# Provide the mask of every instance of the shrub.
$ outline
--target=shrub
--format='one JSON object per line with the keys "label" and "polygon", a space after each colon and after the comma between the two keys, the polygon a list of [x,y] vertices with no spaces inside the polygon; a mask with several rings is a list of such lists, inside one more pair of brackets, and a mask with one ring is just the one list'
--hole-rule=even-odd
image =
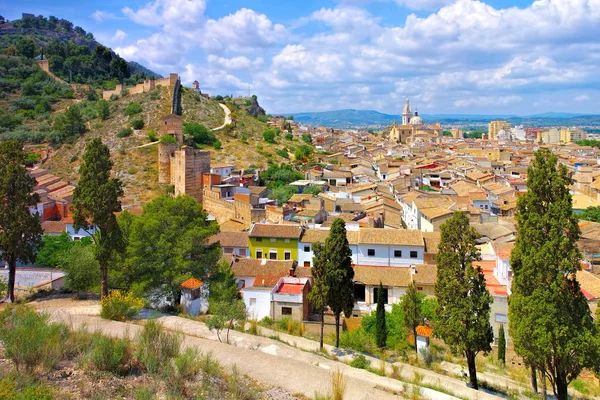
{"label": "shrub", "polygon": [[288,157],[289,159],[289,154],[287,150],[285,149],[280,149],[276,151],[275,154],[279,156],[287,159]]}
{"label": "shrub", "polygon": [[144,121],[141,119],[135,119],[130,122],[132,128],[138,130],[143,128],[144,126]]}
{"label": "shrub", "polygon": [[129,117],[130,115],[130,117],[139,113],[142,111],[142,107],[141,107],[140,103],[136,102],[129,102],[126,108],[126,112]]}
{"label": "shrub", "polygon": [[148,138],[150,142],[155,142],[159,139],[158,138],[156,135],[156,131],[152,130],[151,129],[148,133]]}
{"label": "shrub", "polygon": [[350,366],[360,369],[366,369],[370,367],[371,365],[370,360],[369,362],[363,354],[359,354],[358,356],[353,359],[350,363]]}
{"label": "shrub", "polygon": [[336,372],[332,372],[331,378],[332,382],[332,400],[344,400],[345,394],[347,387],[347,382],[342,372],[338,370],[334,371]]}
{"label": "shrub", "polygon": [[116,94],[112,94],[109,99],[111,100],[109,101],[115,101],[119,99],[119,96]]}
{"label": "shrub", "polygon": [[108,372],[118,375],[124,374],[127,371],[129,362],[132,356],[132,347],[131,342],[128,338],[116,339],[104,336],[98,336],[94,347],[90,355],[90,361],[97,370]]}
{"label": "shrub", "polygon": [[124,138],[130,136],[133,132],[134,131],[130,128],[123,128],[121,129],[120,129],[116,136],[119,138]]}
{"label": "shrub", "polygon": [[240,137],[240,141],[245,144],[248,144],[247,140],[247,136],[246,134],[242,134]]}
{"label": "shrub", "polygon": [[272,326],[274,323],[273,319],[267,316],[265,316],[260,322],[262,325],[267,326]]}
{"label": "shrub", "polygon": [[192,348],[187,348],[183,353],[175,357],[173,360],[178,376],[183,379],[190,379],[200,372],[201,368],[201,365],[199,361],[199,354],[197,350]]}
{"label": "shrub", "polygon": [[293,140],[293,134],[291,133],[286,133],[284,137],[285,137],[286,140],[291,140],[289,141]]}
{"label": "shrub", "polygon": [[279,330],[286,331],[288,328],[288,326],[292,321],[290,317],[283,317],[276,323]]}
{"label": "shrub", "polygon": [[67,328],[60,324],[50,323],[48,315],[36,313],[33,309],[25,306],[7,307],[0,315],[0,340],[3,344],[5,355],[14,362],[17,372],[23,368],[28,372],[32,372],[38,367],[42,366],[48,368],[52,367],[63,356],[63,344],[67,334]]}
{"label": "shrub", "polygon": [[107,319],[119,321],[124,321],[133,318],[143,307],[143,301],[129,293],[125,294],[118,291],[114,291],[101,300],[101,317]]}
{"label": "shrub", "polygon": [[52,388],[31,380],[26,380],[23,382],[18,382],[14,375],[11,374],[0,379],[0,399],[7,400],[51,400],[55,399]]}
{"label": "shrub", "polygon": [[212,145],[213,148],[217,150],[222,148],[222,144],[219,140],[215,141]]}
{"label": "shrub", "polygon": [[351,349],[362,352],[371,352],[374,348],[374,342],[372,337],[368,334],[361,328],[350,331],[345,331],[341,333],[340,338],[340,347],[345,348]]}
{"label": "shrub", "polygon": [[161,144],[173,144],[177,143],[177,139],[174,136],[170,135],[162,135],[159,140]]}
{"label": "shrub", "polygon": [[255,320],[250,320],[249,322],[250,326],[247,332],[250,334],[255,335],[259,334],[258,333],[258,322]]}
{"label": "shrub", "polygon": [[151,373],[158,373],[163,371],[170,363],[173,358],[179,355],[182,338],[180,334],[172,334],[165,332],[161,325],[157,322],[149,319],[144,326],[143,330],[138,336],[138,341],[137,360]]}
{"label": "shrub", "polygon": [[276,131],[272,130],[273,129],[268,129],[263,132],[263,140],[268,143],[275,143],[275,141]]}

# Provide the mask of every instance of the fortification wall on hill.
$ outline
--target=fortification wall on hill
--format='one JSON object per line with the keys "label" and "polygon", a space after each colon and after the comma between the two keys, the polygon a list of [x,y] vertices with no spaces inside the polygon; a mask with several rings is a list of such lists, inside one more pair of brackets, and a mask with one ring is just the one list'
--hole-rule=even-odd
{"label": "fortification wall on hill", "polygon": [[148,92],[155,89],[158,85],[168,87],[169,89],[173,88],[178,78],[178,74],[172,72],[169,77],[160,79],[153,79],[144,81],[144,82],[131,87],[125,87],[120,84],[116,85],[115,90],[105,90],[102,95],[103,99],[108,100],[113,94],[120,95],[123,89],[127,90],[129,94],[137,94],[141,93]]}

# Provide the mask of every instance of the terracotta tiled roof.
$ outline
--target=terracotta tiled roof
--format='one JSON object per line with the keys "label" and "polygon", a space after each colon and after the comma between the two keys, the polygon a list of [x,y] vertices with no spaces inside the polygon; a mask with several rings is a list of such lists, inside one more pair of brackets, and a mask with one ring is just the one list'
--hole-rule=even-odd
{"label": "terracotta tiled roof", "polygon": [[257,186],[251,186],[249,187],[251,195],[252,194],[260,194],[264,191],[268,189],[267,187]]}
{"label": "terracotta tiled roof", "polygon": [[427,219],[431,220],[442,217],[447,216],[453,215],[453,211],[445,208],[435,207],[431,208],[425,208],[420,210],[421,214],[423,214]]}
{"label": "terracotta tiled roof", "polygon": [[438,253],[438,249],[439,243],[441,239],[441,233],[439,232],[422,232],[423,240],[424,238],[425,247],[425,251],[428,253],[436,254]]}
{"label": "terracotta tiled roof", "polygon": [[385,267],[361,265],[355,265],[354,268],[355,273],[353,281],[362,283],[366,285],[379,285],[380,281],[384,286],[391,287],[408,287],[412,281],[411,277],[412,273],[411,268],[407,267]]}
{"label": "terracotta tiled roof", "polygon": [[245,248],[249,246],[248,232],[221,232],[212,236],[208,240],[208,246],[219,241],[222,247],[226,247]]}
{"label": "terracotta tiled roof", "polygon": [[45,221],[41,223],[42,230],[46,233],[51,234],[59,234],[65,232],[65,222],[63,221]]}
{"label": "terracotta tiled roof", "polygon": [[277,293],[282,294],[293,294],[297,295],[302,293],[305,286],[305,284],[299,283],[283,283],[279,289],[278,289]]}
{"label": "terracotta tiled roof", "polygon": [[242,258],[234,258],[231,268],[236,276],[253,276],[255,277],[260,275],[281,277],[286,276],[291,268],[295,268],[296,262],[292,260],[272,260],[264,259]]}
{"label": "terracotta tiled roof", "polygon": [[600,278],[593,274],[589,272],[585,271],[578,271],[576,275],[582,289],[587,293],[586,297],[590,300],[594,300],[600,298]]}
{"label": "terracotta tiled roof", "polygon": [[299,225],[283,224],[265,224],[255,223],[249,233],[249,237],[281,238],[297,239],[301,236],[302,229]]}
{"label": "terracotta tiled roof", "polygon": [[426,285],[430,286],[434,285],[437,279],[437,265],[416,265],[416,272],[413,276],[415,283],[419,285]]}
{"label": "terracotta tiled roof", "polygon": [[220,228],[221,232],[225,232],[240,231],[246,230],[250,228],[250,224],[245,223],[240,221],[233,220],[230,220],[226,221],[222,224],[220,224]]}
{"label": "terracotta tiled roof", "polygon": [[432,334],[432,329],[426,326],[423,326],[421,325],[416,327],[416,332],[418,336],[426,337],[430,337]]}
{"label": "terracotta tiled roof", "polygon": [[180,284],[181,288],[186,289],[194,289],[202,286],[203,284],[203,282],[195,278],[191,278]]}
{"label": "terracotta tiled roof", "polygon": [[362,228],[361,228],[359,232],[359,243],[364,244],[400,245],[415,246],[424,246],[424,242],[422,232],[417,230],[395,229]]}
{"label": "terracotta tiled roof", "polygon": [[253,286],[257,286],[274,287],[277,283],[281,277],[279,276],[274,276],[270,275],[266,276],[261,274],[256,276],[254,281]]}
{"label": "terracotta tiled roof", "polygon": [[328,236],[331,230],[315,229],[306,229],[303,233],[302,238],[301,236],[300,242],[305,243],[314,243],[318,242],[323,243]]}

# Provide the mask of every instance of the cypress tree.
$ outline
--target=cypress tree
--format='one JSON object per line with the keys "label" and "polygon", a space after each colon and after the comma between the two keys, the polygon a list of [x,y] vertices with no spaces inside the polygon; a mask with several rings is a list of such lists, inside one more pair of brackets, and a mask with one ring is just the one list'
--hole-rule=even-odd
{"label": "cypress tree", "polygon": [[124,243],[121,232],[114,213],[122,210],[119,198],[123,193],[120,180],[110,177],[113,163],[110,159],[110,153],[108,147],[102,143],[100,139],[95,138],[87,145],[80,170],[80,179],[74,191],[71,209],[73,213],[74,229],[82,229],[89,231],[96,226],[99,230],[91,237],[95,244],[95,255],[100,265],[101,281],[101,297],[108,295],[108,267],[115,252],[122,252],[124,248]]}
{"label": "cypress tree", "polygon": [[464,212],[457,212],[448,221],[441,226],[441,240],[439,246],[439,252],[436,258],[438,265],[438,274],[435,290],[439,305],[436,311],[438,319],[434,326],[434,332],[439,337],[455,352],[463,354],[467,361],[471,385],[474,389],[478,390],[475,359],[479,352],[489,352],[491,348],[490,344],[493,339],[493,332],[490,323],[490,306],[493,299],[486,288],[484,276],[480,268],[475,269],[471,263],[480,259],[480,254],[476,244],[477,233],[469,224],[469,220]]}
{"label": "cypress tree", "polygon": [[401,304],[404,317],[404,321],[405,327],[413,333],[415,350],[417,353],[416,330],[417,326],[421,323],[422,319],[421,312],[421,307],[424,295],[419,294],[414,281],[408,287],[405,294],[402,298]]}
{"label": "cypress tree", "polygon": [[349,245],[346,234],[345,221],[340,218],[336,218],[332,224],[330,232],[325,242],[324,249],[324,257],[326,257],[325,281],[327,288],[327,304],[334,314],[336,326],[336,334],[335,347],[339,347],[339,335],[340,319],[342,311],[347,317],[351,314],[354,304],[354,271],[352,267],[351,251]]}
{"label": "cypress tree", "polygon": [[505,365],[506,349],[506,342],[504,329],[504,325],[500,325],[498,337],[498,361],[502,362],[503,365]]}
{"label": "cypress tree", "polygon": [[376,343],[379,348],[385,348],[387,341],[387,335],[386,314],[384,300],[384,289],[382,284],[380,280],[377,299],[376,318]]}
{"label": "cypress tree", "polygon": [[600,340],[587,303],[575,275],[580,269],[581,254],[576,246],[580,233],[577,219],[572,210],[572,201],[568,186],[572,183],[567,168],[558,162],[557,157],[547,149],[541,149],[535,153],[532,163],[528,169],[528,191],[517,201],[517,238],[511,256],[513,276],[509,301],[509,331],[516,353],[523,357],[525,363],[542,372],[552,384],[555,395],[560,400],[567,400],[567,385],[577,378],[582,369],[597,365],[600,357]]}

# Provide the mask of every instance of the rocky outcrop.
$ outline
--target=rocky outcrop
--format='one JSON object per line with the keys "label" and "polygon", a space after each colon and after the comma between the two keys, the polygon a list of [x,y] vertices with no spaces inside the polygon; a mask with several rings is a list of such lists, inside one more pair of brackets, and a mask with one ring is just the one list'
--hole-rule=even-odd
{"label": "rocky outcrop", "polygon": [[247,112],[251,116],[256,118],[260,115],[266,115],[265,111],[259,104],[255,95],[253,95],[251,99],[251,105],[248,107]]}

